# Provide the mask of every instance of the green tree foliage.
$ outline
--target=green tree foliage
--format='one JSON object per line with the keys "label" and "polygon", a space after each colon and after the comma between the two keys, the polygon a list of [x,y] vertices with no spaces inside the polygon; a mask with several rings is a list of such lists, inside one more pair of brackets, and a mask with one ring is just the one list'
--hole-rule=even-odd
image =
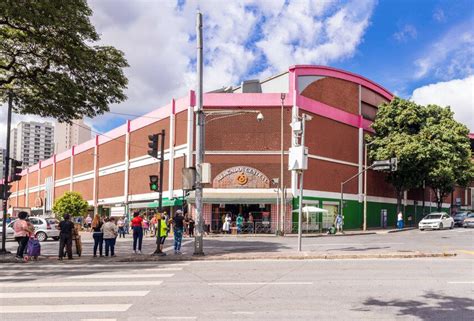
{"label": "green tree foliage", "polygon": [[58,219],[62,219],[64,214],[68,214],[72,216],[84,216],[87,212],[89,206],[87,201],[83,199],[81,194],[77,192],[66,192],[63,196],[55,201],[53,207],[53,211]]}
{"label": "green tree foliage", "polygon": [[69,121],[86,116],[91,117],[109,110],[107,105],[120,102],[127,99],[123,91],[128,83],[122,69],[128,66],[122,52],[110,46],[93,45],[100,39],[89,19],[92,13],[85,0],[1,0],[0,5],[0,102],[6,102],[8,88],[13,94],[15,112],[25,114],[35,114],[45,117],[54,117],[61,121]]}
{"label": "green tree foliage", "polygon": [[428,150],[428,157],[426,161],[426,183],[433,189],[436,199],[439,211],[442,205],[443,199],[453,191],[456,185],[466,187],[474,178],[474,165],[472,159],[469,136],[469,128],[453,119],[454,114],[449,107],[444,108],[436,105],[428,105],[425,109],[426,116],[424,128],[420,132],[419,138],[424,148]]}
{"label": "green tree foliage", "polygon": [[424,124],[424,115],[422,107],[412,102],[396,97],[389,103],[385,103],[379,106],[377,117],[372,126],[375,132],[373,136],[368,136],[367,140],[373,144],[369,146],[369,157],[373,160],[384,160],[396,157],[398,160],[398,170],[387,174],[387,181],[393,185],[397,194],[397,212],[401,207],[401,202],[404,191],[420,186],[425,175],[425,162],[427,155],[427,150],[418,138],[419,133]]}
{"label": "green tree foliage", "polygon": [[389,103],[385,103],[380,106],[376,119],[372,126],[375,132],[373,136],[366,137],[369,142],[373,142],[369,151],[369,157],[373,160],[380,160],[398,157],[398,171],[387,173],[387,181],[393,185],[397,193],[397,210],[400,210],[402,197],[404,191],[422,186],[423,181],[434,190],[437,200],[439,210],[443,200],[457,185],[466,187],[474,178],[474,166],[471,160],[470,141],[468,137],[469,131],[466,126],[454,120],[453,113],[449,107],[444,108],[436,105],[421,106],[409,101],[396,97]]}

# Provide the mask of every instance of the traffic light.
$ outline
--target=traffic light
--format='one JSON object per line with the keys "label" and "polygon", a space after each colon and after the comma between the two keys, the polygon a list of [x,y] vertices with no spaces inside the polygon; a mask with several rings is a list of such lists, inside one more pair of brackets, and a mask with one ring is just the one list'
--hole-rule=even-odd
{"label": "traffic light", "polygon": [[11,159],[11,165],[10,170],[11,168],[10,175],[10,181],[12,182],[21,180],[21,176],[19,175],[22,171],[21,165],[22,167],[22,162],[14,159]]}
{"label": "traffic light", "polygon": [[148,135],[149,142],[148,145],[150,149],[148,151],[148,155],[153,156],[151,157],[157,158],[158,152],[158,142],[159,136],[158,134]]}
{"label": "traffic light", "polygon": [[11,192],[8,191],[12,188],[12,185],[4,184],[0,184],[0,199],[5,200],[6,200],[10,197],[11,193]]}
{"label": "traffic light", "polygon": [[158,192],[159,190],[159,177],[156,175],[150,175],[149,178],[150,183],[149,181],[150,190],[153,191]]}

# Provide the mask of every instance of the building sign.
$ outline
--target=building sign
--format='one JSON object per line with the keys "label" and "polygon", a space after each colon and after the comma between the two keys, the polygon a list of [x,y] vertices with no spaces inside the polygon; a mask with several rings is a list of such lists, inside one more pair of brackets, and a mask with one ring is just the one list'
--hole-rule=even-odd
{"label": "building sign", "polygon": [[220,173],[214,178],[213,183],[213,188],[270,188],[270,181],[268,177],[257,169],[251,167],[241,166],[237,166],[225,170]]}

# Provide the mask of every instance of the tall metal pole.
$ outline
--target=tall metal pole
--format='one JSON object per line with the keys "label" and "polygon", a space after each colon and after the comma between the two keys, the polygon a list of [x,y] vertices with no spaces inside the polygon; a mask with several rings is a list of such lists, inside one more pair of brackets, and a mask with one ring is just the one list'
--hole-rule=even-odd
{"label": "tall metal pole", "polygon": [[[302,212],[303,190],[303,182],[304,172],[303,169],[300,173],[300,180],[299,197],[299,201],[298,222],[298,252],[301,252],[302,248]],[[304,148],[305,126],[306,116],[307,115],[303,114],[302,121],[302,130],[300,146]]]}
{"label": "tall metal pole", "polygon": [[11,127],[12,105],[12,93],[9,91],[8,96],[7,125],[6,142],[6,146],[4,158],[4,173],[3,177],[4,185],[4,194],[2,198],[3,208],[3,214],[2,237],[2,247],[0,251],[1,255],[2,254],[10,253],[6,249],[6,236],[7,204],[7,190],[9,174],[10,154],[10,133]]}
{"label": "tall metal pole", "polygon": [[[164,153],[165,135],[165,131],[163,128],[160,135],[161,136],[160,155],[160,164],[159,169],[160,173],[159,178],[159,187],[160,185],[159,192],[159,202],[158,206],[160,215],[162,212],[162,200],[163,188],[164,160]],[[172,196],[171,194],[169,198],[173,197]]]}
{"label": "tall metal pole", "polygon": [[281,196],[279,214],[279,221],[277,222],[278,226],[277,231],[280,235],[283,235],[283,225],[285,213],[285,206],[283,189],[284,183],[284,126],[284,105],[285,93],[281,93],[281,111],[280,132],[281,130],[280,145],[281,152],[280,159],[280,171],[279,188],[281,192]]}
{"label": "tall metal pole", "polygon": [[367,227],[367,144],[365,144],[364,159],[365,170],[364,173],[364,192],[363,190],[364,195],[363,214],[363,230],[366,231]]}
{"label": "tall metal pole", "polygon": [[196,113],[197,118],[196,135],[196,171],[195,194],[196,218],[196,228],[194,250],[194,255],[204,255],[203,248],[203,198],[202,175],[202,166],[204,155],[204,127],[203,98],[203,50],[202,27],[202,14],[197,12],[196,28],[197,34],[197,85],[196,96],[197,100]]}

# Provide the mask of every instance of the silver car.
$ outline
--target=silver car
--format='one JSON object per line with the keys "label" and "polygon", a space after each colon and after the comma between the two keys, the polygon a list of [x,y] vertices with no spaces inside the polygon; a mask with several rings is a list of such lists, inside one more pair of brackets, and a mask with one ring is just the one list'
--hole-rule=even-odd
{"label": "silver car", "polygon": [[[60,230],[57,229],[58,220],[54,218],[29,217],[28,220],[32,223],[35,228],[35,235],[40,242],[46,241],[48,238],[52,238],[54,240],[59,240],[59,234]],[[7,225],[6,232],[6,239],[14,239],[14,232],[13,228],[14,220]],[[0,235],[2,234],[2,230],[0,227]]]}

